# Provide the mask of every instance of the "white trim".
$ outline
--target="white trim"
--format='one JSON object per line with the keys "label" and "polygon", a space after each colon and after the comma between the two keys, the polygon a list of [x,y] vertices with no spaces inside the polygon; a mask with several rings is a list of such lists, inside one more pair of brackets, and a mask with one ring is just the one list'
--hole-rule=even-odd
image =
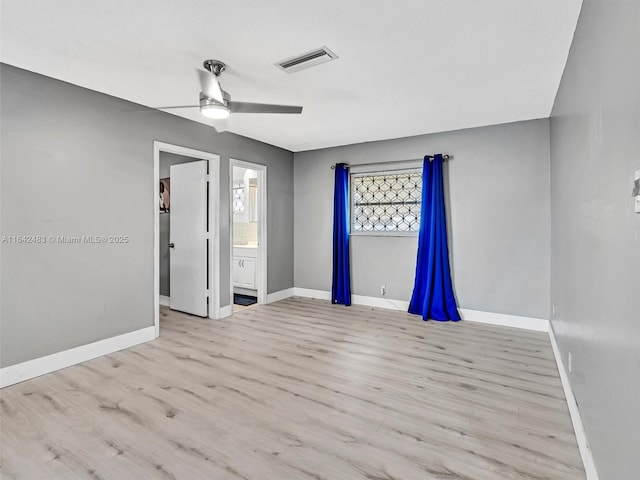
{"label": "white trim", "polygon": [[169,307],[170,305],[170,297],[168,296],[160,295],[159,298],[159,303],[160,305]]}
{"label": "white trim", "polygon": [[479,323],[517,328],[542,332],[548,332],[549,328],[549,321],[546,319],[521,316],[512,315],[489,312],[465,309],[459,308],[459,312],[463,320]]}
{"label": "white trim", "polygon": [[240,287],[234,287],[234,295],[237,294],[252,296],[257,298],[257,290]]}
{"label": "white trim", "polygon": [[352,304],[359,305],[368,306],[376,308],[382,308],[407,312],[409,304],[408,301],[397,300],[379,297],[374,297],[358,295],[352,295],[351,298]]}
{"label": "white trim", "polygon": [[229,265],[230,305],[233,305],[233,295],[234,291],[233,280],[233,259],[234,255],[233,234],[233,166],[254,170],[258,173],[258,178],[259,207],[258,218],[257,277],[256,288],[257,292],[258,304],[264,304],[269,303],[267,292],[267,244],[268,240],[267,229],[267,166],[261,164],[230,158],[229,161],[229,212],[230,252]]}
{"label": "white trim", "polygon": [[417,160],[396,161],[365,164],[349,164],[349,173],[358,175],[362,174],[381,173],[394,173],[398,171],[417,170],[421,170],[423,163],[423,159],[415,159]]}
{"label": "white trim", "polygon": [[220,308],[220,315],[219,319],[225,318],[231,316],[233,313],[233,306],[232,304]]}
{"label": "white trim", "polygon": [[568,375],[563,363],[561,354],[554,333],[553,326],[550,326],[548,331],[552,348],[566,399],[578,446],[585,470],[587,480],[599,480],[599,476],[597,471],[592,453],[589,444],[576,400],[572,390]]}
{"label": "white trim", "polygon": [[331,301],[331,294],[329,291],[310,289],[298,287],[293,287],[294,295],[295,296],[323,300]]}
{"label": "white trim", "polygon": [[222,318],[220,293],[221,289],[220,276],[221,265],[220,254],[220,202],[221,194],[220,163],[220,155],[210,154],[209,161],[209,253],[210,260],[209,269],[209,318],[217,319]]}
{"label": "white trim", "polygon": [[159,209],[159,153],[160,151],[158,143],[154,141],[153,147],[154,151],[153,156],[154,160],[153,173],[153,212],[154,226],[153,249],[153,301],[154,320],[155,336],[159,337],[159,304],[160,288],[159,284],[160,280],[160,253],[160,237],[159,232],[160,228],[159,223],[160,214]]}
{"label": "white trim", "polygon": [[2,388],[74,365],[155,339],[156,335],[155,325],[145,328],[73,348],[21,363],[0,369],[0,388]]}
{"label": "white trim", "polygon": [[269,304],[294,296],[294,287],[272,293],[267,295],[267,299],[266,303]]}
{"label": "white trim", "polygon": [[209,188],[209,203],[208,207],[209,217],[209,288],[210,292],[209,317],[213,319],[221,318],[220,303],[220,155],[158,141],[153,141],[154,159],[154,199],[153,203],[154,213],[154,320],[157,336],[159,336],[159,307],[160,303],[159,286],[159,211],[158,207],[159,185],[159,160],[161,151],[194,158],[200,160],[206,160],[208,164]]}
{"label": "white trim", "polygon": [[[549,321],[544,319],[487,312],[464,309],[459,308],[459,311],[463,320],[474,322],[545,332],[547,332],[549,327]],[[352,304],[380,308],[403,311],[408,311],[409,301],[359,295],[351,295]],[[328,291],[294,287],[294,291],[293,295],[302,297],[319,299],[324,300],[331,300],[331,293]]]}

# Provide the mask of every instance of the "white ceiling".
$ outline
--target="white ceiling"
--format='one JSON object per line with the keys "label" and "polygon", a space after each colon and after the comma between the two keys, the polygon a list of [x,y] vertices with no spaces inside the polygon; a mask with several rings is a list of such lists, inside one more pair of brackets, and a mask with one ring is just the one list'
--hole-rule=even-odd
{"label": "white ceiling", "polygon": [[[550,114],[581,6],[581,0],[409,0],[382,1],[362,0],[101,0],[1,0],[1,57],[3,62],[149,106],[197,104],[199,89],[194,69],[206,58],[216,58],[229,64],[220,82],[236,101],[304,105],[303,115],[278,115],[236,114],[231,117],[229,131],[296,151],[545,117]],[[338,55],[340,59],[289,75],[279,69],[273,63],[325,45]],[[204,123],[209,123],[196,109],[171,112]]]}

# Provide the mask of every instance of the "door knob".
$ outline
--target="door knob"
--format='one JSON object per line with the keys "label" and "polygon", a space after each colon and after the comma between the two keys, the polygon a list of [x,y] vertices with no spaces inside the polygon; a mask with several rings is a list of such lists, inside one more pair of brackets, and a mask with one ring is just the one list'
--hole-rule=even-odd
{"label": "door knob", "polygon": [[168,246],[170,248],[175,248],[175,247],[174,243],[169,243]]}

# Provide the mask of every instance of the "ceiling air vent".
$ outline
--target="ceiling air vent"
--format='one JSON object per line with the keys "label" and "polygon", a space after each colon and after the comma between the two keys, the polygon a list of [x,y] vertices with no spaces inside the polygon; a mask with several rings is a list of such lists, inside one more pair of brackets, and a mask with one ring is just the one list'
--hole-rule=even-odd
{"label": "ceiling air vent", "polygon": [[339,58],[324,45],[322,48],[311,51],[299,56],[293,57],[277,63],[276,66],[288,73],[292,73],[301,70],[323,63]]}

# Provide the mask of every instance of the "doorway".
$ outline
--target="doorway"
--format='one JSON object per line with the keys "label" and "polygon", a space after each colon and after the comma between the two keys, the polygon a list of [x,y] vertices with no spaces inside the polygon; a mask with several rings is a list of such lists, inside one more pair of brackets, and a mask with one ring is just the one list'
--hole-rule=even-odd
{"label": "doorway", "polygon": [[[205,203],[203,211],[204,219],[198,226],[202,231],[202,248],[197,249],[197,253],[203,261],[197,260],[197,265],[204,274],[194,282],[194,290],[198,288],[199,296],[204,295],[204,310],[202,304],[202,299],[198,298],[197,314],[213,319],[220,318],[220,293],[219,206],[220,178],[219,155],[161,142],[154,141],[154,263],[154,319],[157,337],[159,333],[160,304],[171,304],[171,295],[166,286],[170,283],[170,262],[168,224],[178,221],[178,217],[171,219],[171,179],[169,170],[178,171],[176,189],[180,183],[187,185],[198,181],[203,187],[205,194],[200,197],[200,203]],[[189,195],[182,195],[186,202],[198,202],[189,191]],[[161,295],[161,279],[163,283],[162,288],[165,295]],[[184,188],[182,192],[188,192],[189,188]],[[163,247],[161,252],[161,232]],[[181,295],[183,305],[185,295]],[[191,291],[187,288],[182,294]],[[174,201],[177,193],[174,189]],[[181,221],[185,220],[184,214]]]}
{"label": "doorway", "polygon": [[230,302],[235,313],[254,304],[267,304],[267,196],[266,177],[267,167],[263,165],[230,158],[229,177],[231,229],[230,256],[231,260],[230,273]]}

